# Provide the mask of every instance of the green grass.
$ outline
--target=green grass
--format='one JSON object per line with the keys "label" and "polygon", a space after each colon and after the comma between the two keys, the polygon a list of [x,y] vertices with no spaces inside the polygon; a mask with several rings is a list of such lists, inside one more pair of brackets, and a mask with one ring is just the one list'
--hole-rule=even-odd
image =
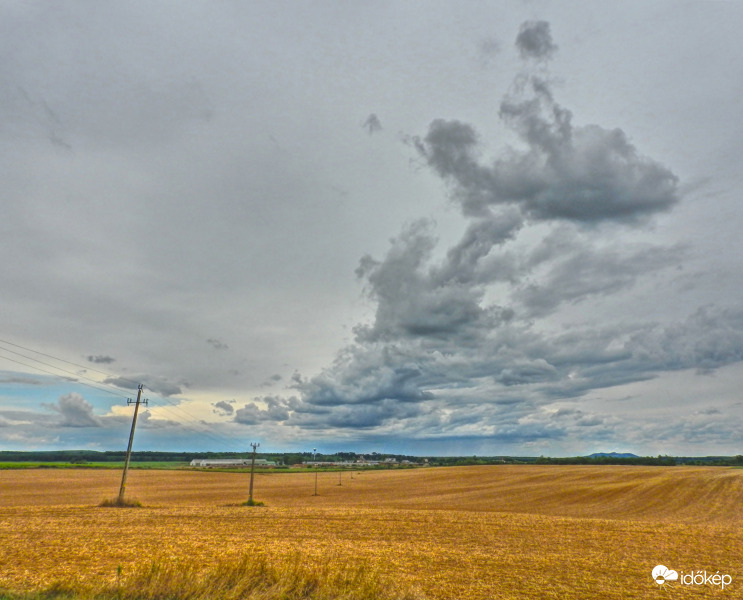
{"label": "green grass", "polygon": [[129,569],[120,565],[107,584],[94,584],[71,580],[54,582],[45,589],[29,592],[17,592],[10,590],[0,590],[0,600],[419,600],[424,597],[412,589],[402,589],[363,563],[351,564],[330,560],[320,564],[309,564],[299,555],[275,559],[245,555],[232,561],[222,561],[206,569],[195,562],[178,561],[152,562]]}
{"label": "green grass", "polygon": [[257,501],[253,499],[249,499],[241,504],[243,506],[249,506],[253,507],[254,506],[261,507],[265,506],[265,502]]}
{"label": "green grass", "polygon": [[[118,462],[91,462],[81,463],[59,462],[0,462],[0,470],[52,468],[59,469],[123,469],[124,461]],[[150,461],[139,461],[135,462],[130,462],[129,469],[177,469],[188,467],[190,463],[184,462]]]}

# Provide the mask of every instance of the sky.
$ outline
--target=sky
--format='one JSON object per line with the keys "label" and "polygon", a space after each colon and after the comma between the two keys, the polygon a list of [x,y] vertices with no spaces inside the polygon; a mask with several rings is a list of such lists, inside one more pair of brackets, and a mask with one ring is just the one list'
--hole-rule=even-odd
{"label": "sky", "polygon": [[743,4],[712,0],[426,2],[214,2],[5,2],[0,5],[0,226],[2,301],[0,316],[0,450],[125,449],[139,383],[148,402],[138,418],[135,450],[245,451],[256,441],[263,451],[345,451],[429,455],[569,456],[608,451],[695,456],[743,454],[743,259],[742,146]]}

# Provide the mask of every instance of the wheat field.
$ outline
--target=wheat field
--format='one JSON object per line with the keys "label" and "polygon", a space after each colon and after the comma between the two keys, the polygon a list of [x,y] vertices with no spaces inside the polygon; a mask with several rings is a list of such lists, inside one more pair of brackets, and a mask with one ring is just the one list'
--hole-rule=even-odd
{"label": "wheat field", "polygon": [[[265,507],[245,507],[250,474],[194,471],[131,471],[126,492],[145,506],[137,509],[101,508],[99,502],[118,493],[119,471],[35,469],[0,471],[0,589],[38,591],[63,581],[101,587],[149,562],[197,565],[206,569],[251,555],[271,561],[299,560],[313,569],[367,565],[397,585],[431,599],[647,598],[668,592],[674,598],[743,597],[743,469],[702,467],[660,467],[507,465],[355,472],[338,472],[318,473],[318,496],[314,496],[314,472],[256,474],[254,495]],[[674,569],[727,573],[733,581],[724,591],[710,585],[655,584],[650,571],[659,563]]]}

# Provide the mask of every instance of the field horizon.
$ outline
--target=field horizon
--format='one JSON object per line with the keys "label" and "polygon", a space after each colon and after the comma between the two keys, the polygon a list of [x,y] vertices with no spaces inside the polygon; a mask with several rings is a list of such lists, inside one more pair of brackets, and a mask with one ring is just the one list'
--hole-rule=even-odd
{"label": "field horizon", "polygon": [[[249,553],[272,561],[298,555],[310,565],[367,563],[380,573],[433,599],[476,598],[645,598],[663,591],[651,578],[651,569],[660,564],[679,571],[703,570],[731,574],[732,584],[723,592],[733,597],[739,585],[740,549],[743,545],[743,470],[717,467],[679,467],[504,465],[377,471],[317,473],[319,496],[314,496],[315,472],[256,475],[254,498],[265,503],[263,507],[240,506],[247,498],[249,473],[138,470],[130,472],[126,496],[145,505],[137,509],[101,508],[98,503],[117,494],[120,474],[116,471],[35,469],[0,472],[0,589],[37,592],[61,581],[109,584],[120,566],[127,571],[142,561],[196,561],[205,567]],[[668,584],[677,598],[717,597],[723,591],[713,587]]]}

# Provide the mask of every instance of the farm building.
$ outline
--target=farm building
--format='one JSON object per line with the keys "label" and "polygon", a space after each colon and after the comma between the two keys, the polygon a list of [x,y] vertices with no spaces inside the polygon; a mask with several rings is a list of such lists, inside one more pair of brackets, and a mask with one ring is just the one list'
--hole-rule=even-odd
{"label": "farm building", "polygon": [[[190,466],[199,467],[216,467],[220,468],[239,467],[251,467],[251,459],[194,459],[190,462]],[[255,459],[255,467],[275,467],[277,463],[264,459]]]}

